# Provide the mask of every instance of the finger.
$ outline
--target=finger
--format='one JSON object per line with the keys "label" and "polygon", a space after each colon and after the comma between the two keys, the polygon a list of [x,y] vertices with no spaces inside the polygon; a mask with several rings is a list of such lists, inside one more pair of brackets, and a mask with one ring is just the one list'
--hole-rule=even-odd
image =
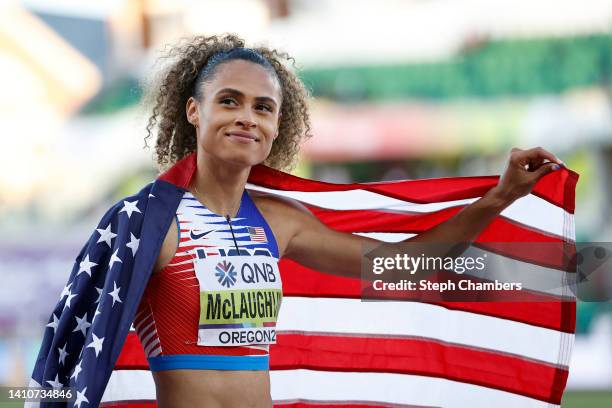
{"label": "finger", "polygon": [[522,163],[524,156],[525,151],[521,149],[516,148],[512,148],[510,153],[509,162],[514,165],[519,165],[524,166],[525,163]]}
{"label": "finger", "polygon": [[530,157],[529,152],[530,151],[517,149],[512,152],[510,158],[510,162],[515,165],[519,166],[525,170],[532,171],[536,169],[545,159],[542,157],[534,156],[533,153]]}
{"label": "finger", "polygon": [[557,156],[541,147],[535,147],[537,148],[530,149],[523,152],[525,158],[529,160],[538,159],[546,159],[552,162],[559,164],[563,164],[563,161],[558,158]]}
{"label": "finger", "polygon": [[538,168],[538,169],[533,172],[536,179],[536,180],[549,173],[556,170],[560,169],[562,167],[558,164],[553,162],[549,162],[544,164]]}
{"label": "finger", "polygon": [[530,159],[528,160],[528,164],[524,166],[525,170],[533,172],[534,171],[538,169],[543,163],[545,159],[543,158],[538,158],[534,159]]}

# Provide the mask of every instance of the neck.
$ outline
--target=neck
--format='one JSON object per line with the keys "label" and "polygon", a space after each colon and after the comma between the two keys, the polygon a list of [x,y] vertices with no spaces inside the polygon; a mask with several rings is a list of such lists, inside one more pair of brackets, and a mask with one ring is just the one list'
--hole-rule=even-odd
{"label": "neck", "polygon": [[217,214],[235,216],[239,209],[240,203],[251,168],[250,166],[244,166],[232,165],[212,157],[199,149],[197,156],[197,168],[190,183],[189,187],[192,193],[211,211]]}

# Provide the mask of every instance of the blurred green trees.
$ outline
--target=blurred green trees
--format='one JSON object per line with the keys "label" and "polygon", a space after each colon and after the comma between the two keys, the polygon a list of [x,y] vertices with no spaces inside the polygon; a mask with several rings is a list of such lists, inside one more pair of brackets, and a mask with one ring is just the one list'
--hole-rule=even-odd
{"label": "blurred green trees", "polygon": [[436,63],[366,66],[350,66],[303,70],[300,75],[316,96],[323,96],[342,101],[419,98],[440,99],[459,97],[493,97],[509,95],[555,94],[574,87],[582,87],[608,85],[612,74],[612,35],[590,35],[580,37],[486,41],[463,51],[451,59]]}

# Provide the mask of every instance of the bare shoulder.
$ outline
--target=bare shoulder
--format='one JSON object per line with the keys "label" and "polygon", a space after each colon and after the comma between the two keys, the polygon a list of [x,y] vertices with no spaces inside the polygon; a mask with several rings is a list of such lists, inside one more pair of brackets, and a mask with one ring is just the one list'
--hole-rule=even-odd
{"label": "bare shoulder", "polygon": [[310,211],[302,204],[298,201],[293,199],[265,192],[249,190],[249,194],[261,212],[270,212],[271,217],[300,214],[311,216]]}
{"label": "bare shoulder", "polygon": [[298,201],[288,198],[264,192],[250,190],[249,195],[272,229],[278,244],[280,255],[284,254],[291,239],[302,229],[311,223],[318,223],[318,221],[306,207]]}

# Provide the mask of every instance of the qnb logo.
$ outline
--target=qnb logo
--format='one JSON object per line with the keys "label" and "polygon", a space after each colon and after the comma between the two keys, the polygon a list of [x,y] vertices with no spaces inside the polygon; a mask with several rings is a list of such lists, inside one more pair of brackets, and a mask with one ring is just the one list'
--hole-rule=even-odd
{"label": "qnb logo", "polygon": [[220,284],[228,288],[232,287],[236,283],[236,279],[237,273],[232,263],[227,261],[222,261],[217,264],[215,269],[216,271],[215,275],[217,278]]}

